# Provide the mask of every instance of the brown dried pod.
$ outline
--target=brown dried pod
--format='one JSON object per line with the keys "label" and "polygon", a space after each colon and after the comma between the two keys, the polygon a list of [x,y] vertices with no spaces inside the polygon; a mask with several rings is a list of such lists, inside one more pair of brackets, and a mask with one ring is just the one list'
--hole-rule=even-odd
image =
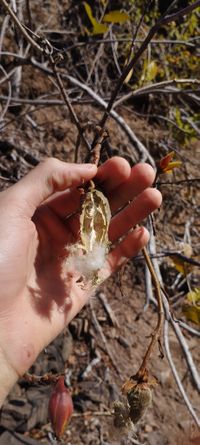
{"label": "brown dried pod", "polygon": [[129,407],[127,404],[120,401],[115,401],[113,405],[113,407],[114,413],[113,411],[114,419],[114,426],[117,428],[121,428],[126,427],[127,423],[129,420]]}
{"label": "brown dried pod", "polygon": [[122,386],[122,393],[127,396],[127,401],[129,408],[129,416],[132,422],[135,424],[139,421],[144,414],[147,408],[151,405],[152,399],[152,393],[151,388],[157,384],[157,380],[153,377],[149,379],[147,370],[145,370],[144,373],[140,374],[139,373],[134,376],[131,376],[129,380]]}
{"label": "brown dried pod", "polygon": [[141,419],[145,412],[147,408],[151,405],[152,399],[152,394],[151,390],[148,385],[149,384],[143,383],[145,384],[139,384],[128,393],[127,396],[128,401],[130,408],[129,416],[133,423],[135,424]]}

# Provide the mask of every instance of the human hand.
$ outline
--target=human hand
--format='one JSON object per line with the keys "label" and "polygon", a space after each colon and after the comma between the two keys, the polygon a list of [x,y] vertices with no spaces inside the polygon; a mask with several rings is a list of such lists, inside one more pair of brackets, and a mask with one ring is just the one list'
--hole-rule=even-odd
{"label": "human hand", "polygon": [[41,350],[60,333],[88,300],[92,290],[82,288],[71,275],[70,287],[62,275],[62,264],[67,255],[66,246],[77,241],[78,235],[77,223],[78,215],[68,216],[80,210],[80,192],[76,187],[95,177],[95,181],[101,188],[109,199],[112,213],[123,207],[128,201],[133,201],[112,218],[109,230],[109,239],[116,245],[109,254],[102,272],[105,279],[125,261],[138,253],[148,240],[148,232],[141,227],[129,232],[129,230],[144,219],[161,204],[161,195],[157,190],[148,188],[152,185],[154,178],[153,168],[146,164],[137,164],[132,170],[124,158],[114,157],[97,169],[95,165],[79,164],[68,164],[52,158],[44,161],[19,182],[0,194],[0,357],[1,361],[0,380],[0,405],[14,383],[32,364]]}

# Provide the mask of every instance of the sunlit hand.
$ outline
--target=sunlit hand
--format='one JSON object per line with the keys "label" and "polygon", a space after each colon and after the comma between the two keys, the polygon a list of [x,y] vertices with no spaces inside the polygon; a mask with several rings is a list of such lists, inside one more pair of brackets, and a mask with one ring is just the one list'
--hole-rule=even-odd
{"label": "sunlit hand", "polygon": [[[138,253],[148,240],[148,233],[145,228],[130,229],[145,218],[161,204],[161,195],[157,190],[149,188],[154,180],[154,171],[148,164],[137,164],[132,170],[127,162],[122,158],[114,157],[98,168],[89,164],[68,164],[52,158],[44,161],[19,182],[0,194],[0,358],[1,362],[0,375],[0,405],[16,380],[32,365],[41,350],[60,333],[63,328],[77,313],[87,301],[91,292],[81,287],[71,275],[70,284],[63,278],[62,265],[67,253],[66,246],[77,241],[78,234],[77,213],[80,209],[80,191],[76,187],[95,177],[95,182],[104,192],[109,199],[113,217],[110,224],[109,235],[110,241],[116,245],[108,257],[102,272],[105,279],[125,261]],[[124,210],[116,212],[120,207]]]}

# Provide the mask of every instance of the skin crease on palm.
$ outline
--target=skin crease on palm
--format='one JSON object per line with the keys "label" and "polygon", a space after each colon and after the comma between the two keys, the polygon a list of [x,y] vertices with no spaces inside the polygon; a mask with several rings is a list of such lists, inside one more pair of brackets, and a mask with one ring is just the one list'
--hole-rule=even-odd
{"label": "skin crease on palm", "polygon": [[1,362],[0,381],[0,405],[15,382],[32,364],[42,349],[53,340],[81,309],[95,289],[83,288],[77,283],[75,273],[64,277],[62,265],[67,255],[67,247],[78,240],[78,222],[80,207],[80,189],[76,188],[93,178],[96,184],[108,197],[113,216],[109,227],[109,237],[114,246],[108,256],[101,275],[104,280],[129,258],[135,256],[148,241],[148,231],[143,227],[130,231],[135,226],[161,205],[161,194],[155,189],[151,188],[155,175],[153,169],[147,164],[138,164],[131,169],[127,161],[119,157],[113,157],[98,168],[90,164],[70,164],[51,158],[41,163],[15,185],[0,193],[0,342],[0,358]]}

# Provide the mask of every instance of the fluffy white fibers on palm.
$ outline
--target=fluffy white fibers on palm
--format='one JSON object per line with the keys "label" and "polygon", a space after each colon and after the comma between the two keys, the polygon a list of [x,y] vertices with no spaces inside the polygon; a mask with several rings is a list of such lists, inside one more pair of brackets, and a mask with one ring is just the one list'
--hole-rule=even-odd
{"label": "fluffy white fibers on palm", "polygon": [[96,243],[93,247],[92,251],[90,251],[86,253],[80,252],[79,246],[74,246],[73,250],[69,256],[67,262],[67,264],[82,275],[87,279],[91,279],[92,275],[100,269],[102,268],[105,262],[106,252],[107,254],[107,249],[105,245],[103,244]]}

